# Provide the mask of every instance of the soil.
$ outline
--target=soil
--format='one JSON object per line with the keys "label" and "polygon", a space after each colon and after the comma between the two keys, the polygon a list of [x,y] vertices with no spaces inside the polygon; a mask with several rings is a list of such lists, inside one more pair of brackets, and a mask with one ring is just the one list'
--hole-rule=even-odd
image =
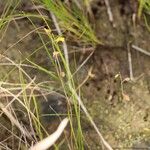
{"label": "soil", "polygon": [[[78,83],[82,83],[88,74],[89,68],[92,68],[92,75],[81,88],[83,101],[96,124],[106,140],[115,149],[132,149],[141,148],[145,149],[150,147],[150,70],[150,57],[138,52],[131,47],[131,44],[136,45],[150,52],[149,42],[150,36],[143,19],[139,20],[137,17],[135,23],[132,18],[134,13],[137,13],[137,3],[131,0],[124,1],[122,0],[110,0],[110,4],[114,20],[113,24],[110,22],[107,14],[107,10],[103,1],[99,0],[94,0],[92,3],[92,10],[95,18],[94,27],[98,38],[102,41],[103,45],[97,45],[94,52],[90,58],[78,73]],[[26,58],[39,48],[39,50],[31,57],[33,61],[47,68],[52,67],[52,64],[51,64],[39,38],[35,32],[31,33],[18,43],[13,45],[25,35],[34,29],[34,28],[28,19],[23,19],[18,21],[11,21],[8,25],[5,33],[5,28],[1,33],[0,50],[0,54],[3,54],[18,63]],[[85,145],[86,149],[98,150],[103,148],[95,131],[83,114],[82,121],[85,138]],[[0,78],[3,79],[7,78],[8,83],[9,82],[15,83],[19,81],[18,71],[14,70],[13,73],[9,74],[13,67],[11,66],[1,65],[9,62],[2,58],[0,61]],[[36,76],[36,83],[44,81],[51,81],[49,76],[32,68],[25,70],[30,74],[31,78]],[[134,79],[133,81],[129,80],[130,74],[127,51],[130,44]],[[81,64],[90,53],[89,51],[84,53],[76,52],[76,60],[80,60],[79,65]],[[5,124],[8,129],[11,129],[10,122],[6,121],[6,116],[0,118],[1,122],[1,126]],[[5,132],[1,132],[0,141],[3,141],[9,133],[2,127]],[[43,23],[35,20],[36,25],[39,26]],[[54,87],[59,87],[59,83],[52,83]],[[48,40],[44,35],[43,37],[46,43]],[[74,61],[70,61],[72,66],[74,65]],[[68,46],[72,46],[68,40]],[[13,145],[9,146],[14,149]]]}
{"label": "soil", "polygon": [[[109,21],[105,5],[98,1],[93,4],[94,10],[97,9],[95,22],[96,26],[96,32],[104,44],[103,46],[97,46],[96,50],[86,65],[84,66],[85,72],[82,71],[81,75],[83,80],[87,76],[89,68],[93,68],[93,72],[94,77],[90,79],[86,82],[82,88],[85,101],[86,105],[89,109],[89,111],[93,118],[96,123],[108,142],[111,144],[114,149],[119,149],[130,148],[134,145],[138,146],[135,148],[140,148],[143,142],[145,150],[150,144],[148,141],[150,140],[150,124],[149,120],[150,108],[150,93],[149,89],[150,71],[150,60],[149,56],[144,55],[136,51],[131,48],[133,71],[135,81],[128,81],[129,76],[129,68],[127,51],[129,50],[127,45],[131,42],[145,49],[149,49],[148,39],[150,38],[150,35],[142,20],[135,25],[135,28],[132,22],[132,16],[136,11],[136,7],[132,7],[137,3],[131,3],[131,1],[126,2],[122,5],[123,1],[110,1],[115,27]],[[88,146],[93,149],[102,149],[99,145],[99,140],[96,135],[93,129],[87,131],[88,127],[85,127],[86,136],[88,140]]]}

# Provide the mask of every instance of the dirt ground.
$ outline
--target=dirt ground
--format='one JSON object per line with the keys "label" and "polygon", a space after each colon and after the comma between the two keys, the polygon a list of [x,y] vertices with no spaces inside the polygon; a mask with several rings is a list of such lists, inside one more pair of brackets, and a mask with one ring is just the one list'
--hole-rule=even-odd
{"label": "dirt ground", "polygon": [[[96,12],[96,19],[95,23],[97,36],[104,42],[104,46],[97,46],[97,47],[93,55],[84,67],[85,73],[82,69],[81,76],[85,77],[90,67],[92,67],[93,71],[94,77],[87,81],[83,86],[83,90],[86,106],[88,106],[89,110],[98,126],[101,130],[107,140],[112,146],[115,149],[120,149],[131,148],[132,146],[136,148],[147,148],[150,144],[149,142],[150,138],[150,117],[149,119],[150,111],[150,89],[149,91],[150,83],[149,85],[150,77],[150,60],[149,56],[144,55],[138,52],[131,48],[133,71],[135,81],[123,81],[128,80],[129,76],[129,68],[127,52],[128,51],[127,46],[130,42],[143,48],[149,50],[149,43],[150,35],[145,26],[143,21],[138,21],[135,28],[132,21],[132,15],[136,10],[133,3],[130,1],[125,2],[121,1],[110,1],[115,26],[114,28],[109,21],[105,5],[101,1],[96,1],[98,2],[93,4],[93,8]],[[98,144],[99,142],[96,138],[96,133],[92,129],[87,131],[88,125],[85,129],[88,140],[88,144],[94,149],[101,149]],[[95,145],[95,148],[92,147]]]}
{"label": "dirt ground", "polygon": [[[93,76],[88,79],[82,87],[82,95],[83,101],[96,124],[110,145],[116,150],[131,149],[133,150],[137,148],[142,149],[150,148],[150,72],[150,57],[139,52],[131,48],[134,81],[129,81],[130,73],[127,53],[129,44],[133,44],[150,51],[149,42],[150,36],[143,19],[139,20],[137,19],[134,26],[134,22],[132,19],[133,14],[137,12],[137,3],[130,0],[125,1],[121,0],[110,0],[110,5],[114,19],[114,23],[110,23],[107,13],[107,10],[103,1],[99,0],[92,1],[92,9],[94,14],[95,20],[93,24],[95,30],[98,38],[103,42],[103,45],[97,45],[93,54],[90,58],[78,73],[79,81],[77,82],[82,82],[88,74],[89,68],[92,68],[92,72]],[[39,64],[49,68],[50,63],[43,49],[42,44],[36,33],[31,33],[18,43],[13,45],[34,28],[26,18],[18,21],[11,21],[8,26],[6,33],[1,32],[0,53],[4,54],[16,62],[19,62],[27,57],[34,51],[39,48],[41,49],[31,57],[33,60]],[[96,133],[88,121],[85,119],[83,114],[82,120],[86,149],[97,150],[101,150],[102,148]],[[7,73],[13,68],[2,65],[0,67],[0,78],[4,79],[6,76],[10,83],[19,81],[19,77],[17,80],[17,71],[10,74]],[[37,82],[40,81],[49,80],[49,77],[44,74],[33,69],[29,69],[28,71],[32,77],[37,76]],[[80,60],[78,64],[79,66],[90,53],[90,51],[82,53],[76,52],[76,60]],[[1,135],[0,141],[5,140],[1,137],[7,134],[5,130]],[[2,59],[1,58],[0,64],[8,62]],[[40,21],[36,24],[40,26],[41,22]],[[72,47],[68,40],[68,46]],[[49,40],[45,38],[45,42]],[[0,124],[4,124],[2,120]]]}

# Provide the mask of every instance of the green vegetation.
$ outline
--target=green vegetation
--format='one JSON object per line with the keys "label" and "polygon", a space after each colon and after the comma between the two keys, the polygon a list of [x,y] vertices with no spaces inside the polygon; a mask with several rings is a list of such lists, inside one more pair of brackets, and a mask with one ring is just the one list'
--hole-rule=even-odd
{"label": "green vegetation", "polygon": [[143,9],[147,12],[148,12],[149,15],[150,11],[150,1],[148,0],[139,0],[139,5],[138,16],[140,17],[142,13]]}
{"label": "green vegetation", "polygon": [[[61,140],[53,146],[57,150],[63,146],[67,149],[84,150],[86,141],[82,128],[81,112],[87,122],[95,129],[103,144],[110,150],[109,146],[100,133],[92,118],[87,111],[81,99],[82,95],[81,88],[88,78],[94,76],[90,68],[87,77],[82,83],[78,82],[78,72],[87,60],[85,59],[81,65],[78,65],[77,61],[74,56],[74,64],[70,64],[70,51],[67,47],[70,43],[84,47],[89,46],[95,47],[97,45],[103,43],[97,37],[87,14],[90,13],[90,0],[84,0],[81,4],[76,2],[66,3],[59,0],[31,0],[29,7],[29,12],[25,10],[22,10],[21,1],[8,0],[5,5],[1,14],[0,25],[1,41],[4,39],[11,25],[16,28],[16,30],[20,31],[19,23],[24,19],[30,30],[18,40],[8,46],[5,51],[0,52],[1,64],[1,72],[0,88],[1,96],[5,101],[0,101],[1,117],[0,119],[1,125],[9,134],[6,139],[12,136],[12,142],[9,146],[12,148],[21,149],[25,149],[29,148],[34,144],[48,136],[49,136],[49,132],[42,121],[41,112],[41,103],[38,96],[47,97],[44,95],[54,92],[62,92],[66,99],[67,105],[67,114],[45,114],[51,116],[55,115],[69,117],[69,140]],[[21,50],[22,46],[19,45],[25,38],[33,34],[34,34],[38,40],[38,46],[25,52]],[[149,13],[150,8],[150,4],[149,0],[140,0],[138,13],[139,17],[142,15],[142,11],[144,10]],[[20,55],[18,59],[8,54],[18,43],[19,46],[18,51]],[[0,148],[9,149],[6,142],[5,145],[0,144]],[[6,118],[8,126],[4,127],[3,122]],[[123,86],[121,84],[122,92],[123,96]],[[41,64],[42,60],[47,63]],[[16,139],[18,144],[14,145]],[[32,46],[32,42],[27,44]],[[118,77],[122,77],[120,73]],[[128,97],[124,94],[127,100]],[[6,69],[2,70],[4,66]],[[21,114],[24,116],[19,116]]]}
{"label": "green vegetation", "polygon": [[44,0],[42,1],[45,7],[49,10],[56,15],[59,20],[60,26],[65,30],[69,32],[72,32],[70,33],[76,36],[74,37],[81,41],[87,42],[95,44],[101,43],[100,42],[95,35],[94,32],[91,27],[87,19],[81,10],[74,4],[70,7],[67,7],[69,6],[63,4],[61,1],[57,0],[56,1],[50,0]]}

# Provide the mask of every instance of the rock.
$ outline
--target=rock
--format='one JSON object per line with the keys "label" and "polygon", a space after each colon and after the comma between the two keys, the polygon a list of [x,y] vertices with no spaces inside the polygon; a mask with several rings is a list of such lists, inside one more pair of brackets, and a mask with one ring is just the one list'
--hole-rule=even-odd
{"label": "rock", "polygon": [[54,92],[50,94],[40,101],[40,106],[41,104],[40,111],[41,114],[40,115],[43,122],[44,120],[44,123],[49,124],[54,121],[59,119],[60,121],[63,117],[64,119],[67,115],[67,102],[65,96],[59,93],[55,92]]}

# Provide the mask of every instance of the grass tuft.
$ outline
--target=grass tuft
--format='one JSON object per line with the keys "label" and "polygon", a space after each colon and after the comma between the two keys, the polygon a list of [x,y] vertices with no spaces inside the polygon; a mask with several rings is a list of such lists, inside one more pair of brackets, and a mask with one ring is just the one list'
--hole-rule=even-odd
{"label": "grass tuft", "polygon": [[58,0],[55,1],[51,0],[42,0],[42,2],[46,8],[50,11],[54,13],[55,16],[59,19],[59,23],[60,25],[64,30],[65,31],[69,32],[73,35],[71,36],[75,36],[75,39],[77,39],[86,43],[93,44],[99,44],[100,42],[95,35],[95,34],[90,25],[88,21],[88,20],[80,9],[74,4],[71,8],[66,5],[62,2]]}

